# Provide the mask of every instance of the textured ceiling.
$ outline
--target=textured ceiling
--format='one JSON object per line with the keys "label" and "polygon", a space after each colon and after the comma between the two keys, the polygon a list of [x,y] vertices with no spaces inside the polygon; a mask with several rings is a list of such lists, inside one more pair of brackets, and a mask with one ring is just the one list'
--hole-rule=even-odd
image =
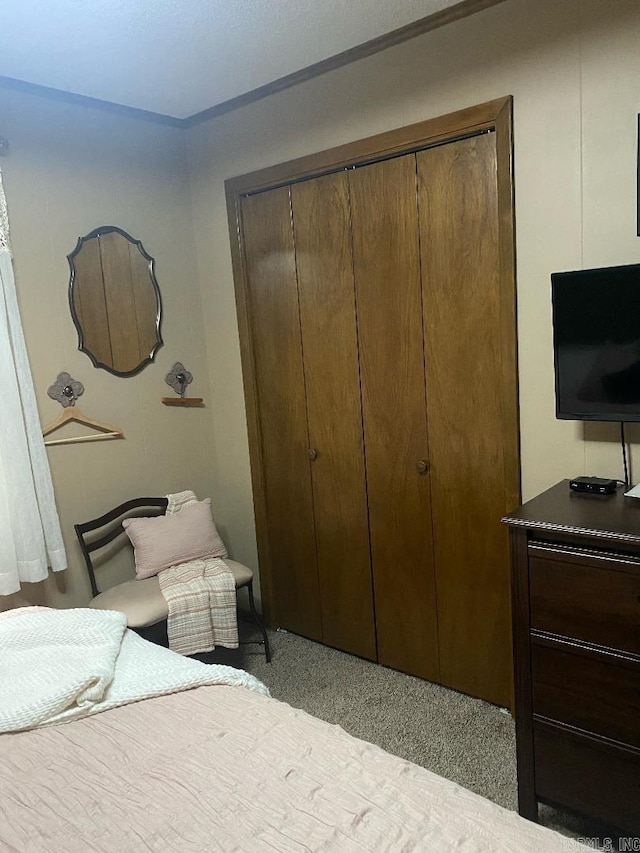
{"label": "textured ceiling", "polygon": [[107,0],[3,0],[0,21],[0,76],[159,113],[180,119],[196,114],[396,29],[457,4],[458,0]]}

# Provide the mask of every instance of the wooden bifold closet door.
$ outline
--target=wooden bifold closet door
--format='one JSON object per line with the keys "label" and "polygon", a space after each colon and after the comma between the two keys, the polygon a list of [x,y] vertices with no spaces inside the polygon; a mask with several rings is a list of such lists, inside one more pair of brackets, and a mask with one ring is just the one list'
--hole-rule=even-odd
{"label": "wooden bifold closet door", "polygon": [[257,505],[262,585],[267,594],[270,623],[373,660],[507,706],[512,694],[508,541],[499,520],[519,494],[514,291],[507,228],[511,199],[500,176],[498,135],[491,130],[351,167],[235,196],[242,253],[236,262],[242,273],[240,316],[246,319],[245,390],[254,409],[252,459],[263,502]]}
{"label": "wooden bifold closet door", "polygon": [[298,283],[300,322],[302,333],[309,440],[309,453],[314,504],[317,557],[323,639],[326,643],[375,660],[376,649],[370,564],[362,420],[359,391],[359,371],[353,266],[349,228],[349,206],[348,185],[344,172],[293,185],[291,191]]}
{"label": "wooden bifold closet door", "polygon": [[252,342],[256,366],[255,379],[259,407],[263,476],[268,513],[269,551],[273,567],[272,588],[280,613],[287,614],[283,625],[313,639],[322,639],[316,556],[314,512],[308,457],[309,447],[295,259],[288,187],[246,198],[243,205],[243,218],[246,237],[246,258],[253,331]]}
{"label": "wooden bifold closet door", "polygon": [[359,337],[372,567],[374,582],[379,662],[427,678],[439,681],[438,639],[431,524],[429,457],[426,409],[419,234],[415,156],[411,154],[355,169],[349,172]]}
{"label": "wooden bifold closet door", "polygon": [[428,432],[432,458],[431,481],[441,681],[445,684],[501,704],[509,705],[512,664],[510,593],[508,548],[500,522],[513,476],[506,467],[505,451],[517,442],[517,429],[511,415],[516,405],[515,373],[505,381],[504,370],[514,367],[515,353],[508,350],[515,322],[512,314],[510,331],[504,327],[501,304],[498,202],[495,133],[485,133],[417,153],[424,316],[424,334],[428,403]]}

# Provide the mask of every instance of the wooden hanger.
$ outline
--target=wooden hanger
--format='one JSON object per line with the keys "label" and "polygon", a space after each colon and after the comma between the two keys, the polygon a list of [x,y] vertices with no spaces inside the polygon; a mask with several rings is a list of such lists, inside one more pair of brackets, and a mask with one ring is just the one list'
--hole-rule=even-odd
{"label": "wooden hanger", "polygon": [[57,444],[65,444],[121,438],[125,438],[123,432],[119,427],[89,417],[76,407],[72,406],[64,409],[58,418],[43,428],[42,433],[44,437],[69,422],[76,422],[95,429],[100,432],[87,435],[45,441],[46,446]]}

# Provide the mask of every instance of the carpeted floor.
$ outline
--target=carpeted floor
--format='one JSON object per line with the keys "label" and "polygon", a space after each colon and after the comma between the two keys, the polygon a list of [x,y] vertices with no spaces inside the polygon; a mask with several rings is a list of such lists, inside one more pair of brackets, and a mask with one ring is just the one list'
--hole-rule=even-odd
{"label": "carpeted floor", "polygon": [[[218,650],[199,659],[238,666],[254,674],[268,686],[272,696],[331,723],[338,724],[352,735],[364,739],[462,785],[509,809],[517,808],[514,721],[505,710],[441,686],[409,676],[285,632],[270,632],[273,660],[267,665],[261,645],[242,645],[238,651]],[[569,836],[585,839],[595,849],[618,850],[615,834],[574,815],[542,806],[540,810],[541,822]]]}
{"label": "carpeted floor", "polygon": [[269,664],[255,652],[261,647],[244,647],[245,667],[265,683],[273,696],[329,722],[339,724],[352,735],[374,742],[385,749],[472,789],[509,808],[516,808],[515,786],[514,726],[511,716],[486,703],[290,634],[279,633],[270,634],[273,648],[273,663]]}

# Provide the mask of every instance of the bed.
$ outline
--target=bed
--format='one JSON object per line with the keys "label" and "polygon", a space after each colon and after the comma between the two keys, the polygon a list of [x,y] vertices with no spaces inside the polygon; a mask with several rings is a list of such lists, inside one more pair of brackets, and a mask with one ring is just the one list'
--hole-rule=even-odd
{"label": "bed", "polygon": [[554,853],[585,850],[581,845],[526,820],[454,784],[272,698],[261,683],[241,670],[198,663],[141,640],[124,626],[121,614],[90,610],[55,611],[27,608],[0,616],[0,850],[92,853],[96,851],[271,851],[386,851]]}

